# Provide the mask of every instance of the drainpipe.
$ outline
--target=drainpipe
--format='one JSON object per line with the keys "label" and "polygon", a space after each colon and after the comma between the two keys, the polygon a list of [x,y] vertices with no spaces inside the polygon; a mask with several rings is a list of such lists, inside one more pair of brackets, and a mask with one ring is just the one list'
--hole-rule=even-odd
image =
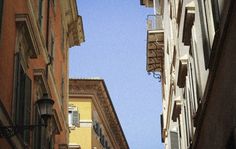
{"label": "drainpipe", "polygon": [[46,47],[48,51],[49,49],[48,45],[49,47],[49,40],[48,42],[49,38],[49,21],[50,15],[49,17],[50,13],[50,0],[46,1],[48,2],[47,7],[47,20],[46,33]]}
{"label": "drainpipe", "polygon": [[[49,51],[49,29],[50,25],[49,27],[50,13],[50,0],[46,1],[48,2],[47,5],[47,19],[46,34],[46,46],[48,53]],[[46,78],[48,78],[48,68],[50,64],[51,66],[52,62],[52,56],[48,55],[49,59],[49,61],[46,65]]]}

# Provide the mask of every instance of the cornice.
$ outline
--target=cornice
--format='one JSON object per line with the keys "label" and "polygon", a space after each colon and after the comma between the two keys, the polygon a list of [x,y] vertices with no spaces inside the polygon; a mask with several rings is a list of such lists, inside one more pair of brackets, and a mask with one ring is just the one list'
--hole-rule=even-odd
{"label": "cornice", "polygon": [[70,79],[69,84],[69,96],[78,95],[87,95],[91,94],[96,96],[95,100],[96,99],[97,99],[99,104],[102,108],[102,110],[106,116],[109,125],[115,138],[117,143],[120,147],[125,149],[128,148],[128,144],[123,133],[123,131],[119,122],[119,120],[116,114],[105,85],[104,81],[100,79],[91,79],[93,80],[87,79]]}

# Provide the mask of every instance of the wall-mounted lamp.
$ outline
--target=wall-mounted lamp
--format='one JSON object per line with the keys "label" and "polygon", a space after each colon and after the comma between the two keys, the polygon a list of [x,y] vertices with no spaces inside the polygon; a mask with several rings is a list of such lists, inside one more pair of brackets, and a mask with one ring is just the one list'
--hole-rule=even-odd
{"label": "wall-mounted lamp", "polygon": [[52,109],[54,102],[48,95],[49,94],[44,94],[41,99],[40,99],[36,101],[36,105],[38,108],[40,113],[40,117],[44,120],[44,124],[25,125],[21,125],[5,126],[0,126],[0,137],[10,138],[18,133],[28,129],[32,129],[38,127],[47,127],[47,123],[50,118],[51,118],[53,113],[52,114]]}
{"label": "wall-mounted lamp", "polygon": [[36,105],[38,106],[41,118],[45,121],[44,122],[45,126],[47,126],[47,121],[51,118],[53,114],[52,109],[54,102],[48,95],[49,94],[44,94],[42,98],[36,101]]}

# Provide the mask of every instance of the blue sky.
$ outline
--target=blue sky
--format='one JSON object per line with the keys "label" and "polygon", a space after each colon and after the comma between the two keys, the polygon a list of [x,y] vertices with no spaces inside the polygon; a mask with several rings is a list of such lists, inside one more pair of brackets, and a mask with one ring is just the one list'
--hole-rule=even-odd
{"label": "blue sky", "polygon": [[158,80],[147,74],[146,69],[146,16],[153,13],[152,9],[150,9],[140,6],[139,0],[128,0],[124,1],[118,0],[77,0],[79,13],[83,18],[83,22],[86,41],[81,46],[70,49],[70,77],[75,78],[81,78],[100,77],[104,79],[106,84],[114,106],[127,140],[131,149],[158,149],[162,148],[162,145],[160,137],[160,125],[159,116],[161,112],[161,85]]}

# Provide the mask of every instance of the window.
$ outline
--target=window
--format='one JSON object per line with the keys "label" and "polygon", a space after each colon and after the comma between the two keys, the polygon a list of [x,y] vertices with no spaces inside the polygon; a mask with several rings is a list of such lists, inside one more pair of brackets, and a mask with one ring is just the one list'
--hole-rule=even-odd
{"label": "window", "polygon": [[158,14],[163,14],[163,9],[164,5],[163,7],[164,1],[162,0],[156,0],[152,1],[154,2],[154,10],[155,12],[153,13]]}
{"label": "window", "polygon": [[97,135],[99,135],[99,133],[100,127],[98,122],[96,120],[93,125],[94,130]]}
{"label": "window", "polygon": [[69,107],[68,115],[68,119],[69,127],[73,128],[74,127],[79,127],[79,113],[77,109],[75,108],[77,107]]}
{"label": "window", "polygon": [[[177,24],[181,24],[180,23],[182,11],[182,7],[183,3],[182,0],[179,0],[178,2],[178,6],[176,20]],[[181,25],[179,25],[179,26],[180,26]],[[179,33],[179,32],[178,31],[178,33]]]}
{"label": "window", "polygon": [[196,70],[194,64],[193,59],[190,55],[189,60],[189,64],[188,68],[189,72],[188,70],[189,74],[188,72],[189,79],[190,95],[192,99],[192,104],[193,104],[192,106],[194,111],[193,115],[195,115],[199,104],[198,95],[197,79],[196,78]]}
{"label": "window", "polygon": [[73,118],[72,114],[73,115],[72,111],[69,111],[68,117],[69,127],[72,127]]}
{"label": "window", "polygon": [[188,55],[185,55],[180,58],[179,59],[179,64],[178,77],[177,84],[180,88],[184,88],[186,84],[187,67],[188,59]]}
{"label": "window", "polygon": [[207,23],[208,35],[210,45],[210,49],[212,47],[214,39],[215,33],[216,29],[217,30],[219,26],[219,19],[220,21],[219,12],[219,8],[217,0],[205,0],[205,4],[206,18]]}
{"label": "window", "polygon": [[205,67],[208,68],[210,60],[212,48],[215,38],[219,32],[220,21],[221,13],[223,9],[223,0],[205,0],[204,3],[203,5],[202,3],[202,12],[201,21],[203,21],[202,25],[203,35],[204,52],[205,63]]}
{"label": "window", "polygon": [[183,41],[184,45],[188,45],[188,47],[191,43],[192,29],[193,24],[194,26],[195,16],[195,4],[193,0],[192,2],[188,3],[185,7],[185,14],[183,30],[182,43]]}
{"label": "window", "polygon": [[105,139],[104,147],[107,148],[108,147],[108,143]]}
{"label": "window", "polygon": [[185,124],[184,122],[185,126],[185,130],[186,134],[185,132],[186,138],[186,143],[187,149],[190,145],[190,141],[189,132],[189,123],[187,111],[186,108],[186,104],[184,107],[184,118]]}
{"label": "window", "polygon": [[188,133],[190,141],[192,141],[194,132],[193,117],[194,114],[193,114],[195,110],[194,111],[193,101],[192,94],[190,88],[190,79],[188,75],[186,78],[186,103],[187,116],[187,120],[188,126],[189,126],[187,132],[188,130]]}
{"label": "window", "polygon": [[105,143],[105,139],[104,135],[101,135],[100,138],[100,142],[102,145],[103,147]]}
{"label": "window", "polygon": [[196,40],[194,34],[195,34],[194,25],[193,28],[192,33],[192,37],[191,44],[189,54],[188,71],[189,80],[190,94],[190,95],[192,99],[193,114],[193,118],[195,117],[198,107],[200,103],[199,97],[200,93],[199,92],[200,80],[197,72],[199,71],[198,64],[199,63],[197,55],[197,49]]}
{"label": "window", "polygon": [[173,131],[170,131],[170,135],[171,145],[171,149],[179,149],[179,142],[178,133]]}
{"label": "window", "polygon": [[[31,80],[24,71],[22,66],[20,62],[20,56],[19,52],[16,56],[16,73],[15,71],[16,76],[15,81],[16,81],[15,99],[14,103],[15,105],[15,124],[18,125],[22,126],[23,125],[30,125],[31,109]],[[30,136],[30,132],[31,131],[27,130],[20,133],[20,134],[23,139],[25,143],[29,143]]]}

